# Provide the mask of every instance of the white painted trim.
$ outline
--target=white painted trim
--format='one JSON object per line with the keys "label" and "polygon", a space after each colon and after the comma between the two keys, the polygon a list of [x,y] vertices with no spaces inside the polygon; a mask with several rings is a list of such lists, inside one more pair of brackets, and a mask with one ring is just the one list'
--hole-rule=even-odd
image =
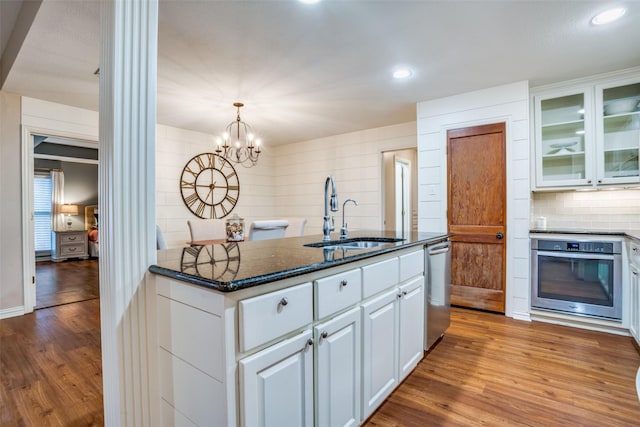
{"label": "white painted trim", "polygon": [[[67,129],[66,123],[56,121],[52,119],[46,122],[53,128],[48,128],[23,124],[34,120],[29,119],[30,110],[23,105],[21,120],[22,124],[21,158],[22,168],[21,178],[22,188],[22,219],[28,219],[22,222],[22,231],[23,289],[23,301],[24,313],[31,313],[36,302],[35,279],[35,254],[33,220],[33,176],[35,155],[33,142],[35,135],[46,136],[52,136],[58,138],[80,138],[86,141],[91,141],[95,148],[97,141],[97,135],[81,134]],[[65,161],[77,161],[82,159],[69,158]],[[31,100],[34,105],[37,100]]]}
{"label": "white painted trim", "polygon": [[0,309],[0,319],[2,319],[14,317],[21,316],[25,314],[24,306],[16,306],[18,307],[13,307],[4,309]]}
{"label": "white painted trim", "polygon": [[100,160],[99,165],[99,200],[101,219],[100,259],[100,293],[104,416],[106,426],[152,426],[152,408],[157,408],[157,390],[152,390],[155,352],[149,346],[154,343],[148,324],[150,304],[148,300],[151,283],[147,278],[148,266],[156,263],[156,127],[158,0],[135,1],[131,0],[121,1],[102,0],[100,4],[101,37],[100,50],[100,110],[99,133]]}
{"label": "white painted trim", "polygon": [[53,144],[72,146],[79,147],[94,149],[98,150],[98,146],[97,141],[89,141],[70,139],[51,136],[47,136],[47,138],[42,142]]}
{"label": "white painted trim", "polygon": [[531,322],[532,320],[530,314],[525,312],[515,312],[514,310],[512,317],[517,320],[519,320]]}
{"label": "white painted trim", "polygon": [[62,156],[55,155],[39,154],[34,154],[32,158],[37,159],[58,160],[60,161],[76,163],[88,164],[99,165],[99,160],[78,158]]}

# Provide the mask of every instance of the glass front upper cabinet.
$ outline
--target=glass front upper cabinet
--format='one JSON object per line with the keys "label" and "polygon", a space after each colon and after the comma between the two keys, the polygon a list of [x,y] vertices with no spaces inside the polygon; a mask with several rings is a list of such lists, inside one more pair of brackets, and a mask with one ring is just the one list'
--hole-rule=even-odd
{"label": "glass front upper cabinet", "polygon": [[640,81],[616,86],[604,85],[596,87],[596,96],[598,146],[598,184],[634,183],[640,182],[639,163],[640,141]]}
{"label": "glass front upper cabinet", "polygon": [[536,180],[538,186],[572,186],[589,184],[591,179],[591,153],[589,149],[591,137],[589,125],[590,115],[589,107],[591,98],[586,90],[578,93],[571,93],[564,96],[548,97],[542,96],[536,97],[536,141]]}

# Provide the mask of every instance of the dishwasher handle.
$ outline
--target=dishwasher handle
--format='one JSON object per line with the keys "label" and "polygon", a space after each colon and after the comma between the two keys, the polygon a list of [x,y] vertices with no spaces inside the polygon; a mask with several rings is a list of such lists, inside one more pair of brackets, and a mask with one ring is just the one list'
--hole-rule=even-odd
{"label": "dishwasher handle", "polygon": [[447,242],[444,244],[431,247],[427,247],[428,249],[428,255],[430,256],[448,252],[450,249],[450,242]]}

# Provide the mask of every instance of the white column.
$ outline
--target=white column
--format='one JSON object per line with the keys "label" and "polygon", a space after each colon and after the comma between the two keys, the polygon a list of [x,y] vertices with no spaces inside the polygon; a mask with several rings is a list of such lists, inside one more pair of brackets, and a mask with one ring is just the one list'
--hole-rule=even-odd
{"label": "white column", "polygon": [[150,369],[147,316],[145,274],[149,265],[155,263],[155,146],[158,0],[101,0],[100,110],[99,208],[100,212],[100,279],[103,379],[105,424],[109,426],[151,426],[150,395]]}

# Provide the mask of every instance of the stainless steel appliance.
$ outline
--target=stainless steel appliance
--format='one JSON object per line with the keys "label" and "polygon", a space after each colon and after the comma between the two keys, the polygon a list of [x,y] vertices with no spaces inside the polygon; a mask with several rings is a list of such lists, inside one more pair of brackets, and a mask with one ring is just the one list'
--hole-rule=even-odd
{"label": "stainless steel appliance", "polygon": [[621,282],[622,262],[620,241],[585,240],[560,240],[533,238],[531,240],[532,268],[531,308],[552,310],[588,316],[619,320],[622,318],[622,289]]}
{"label": "stainless steel appliance", "polygon": [[450,288],[451,280],[450,267],[451,263],[450,244],[449,240],[431,245],[427,245],[425,253],[426,285],[426,290],[425,294],[426,302],[425,308],[426,314],[425,341],[425,350],[430,349],[434,344],[444,333],[450,324]]}

